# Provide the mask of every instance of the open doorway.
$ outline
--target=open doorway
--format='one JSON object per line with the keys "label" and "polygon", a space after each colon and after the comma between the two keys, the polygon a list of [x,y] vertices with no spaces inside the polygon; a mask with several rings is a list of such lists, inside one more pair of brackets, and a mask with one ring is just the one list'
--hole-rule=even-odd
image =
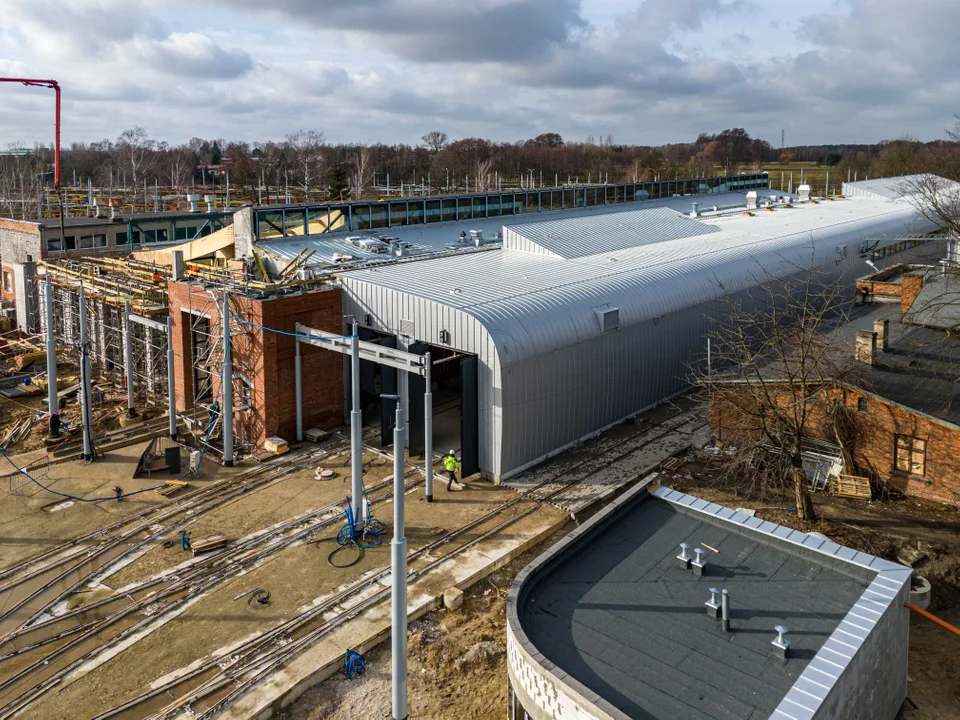
{"label": "open doorway", "polygon": [[[477,357],[456,352],[452,349],[418,343],[410,347],[410,352],[421,354],[429,351],[431,355],[431,364],[433,404],[433,447],[435,453],[445,454],[452,448],[460,458],[464,477],[479,471],[477,383]],[[425,447],[425,428],[424,405],[425,379],[411,374],[409,381],[409,442],[411,455],[423,455]]]}

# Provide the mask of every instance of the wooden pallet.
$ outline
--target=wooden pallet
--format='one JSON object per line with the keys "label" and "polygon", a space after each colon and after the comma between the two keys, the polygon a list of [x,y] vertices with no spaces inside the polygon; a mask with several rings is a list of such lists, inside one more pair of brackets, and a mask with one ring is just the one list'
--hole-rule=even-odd
{"label": "wooden pallet", "polygon": [[870,482],[868,478],[849,475],[839,475],[832,480],[831,485],[831,494],[842,497],[869,499],[872,497],[872,492]]}
{"label": "wooden pallet", "polygon": [[164,482],[164,485],[156,489],[156,493],[160,496],[164,498],[170,497],[176,493],[189,487],[189,482],[172,480]]}
{"label": "wooden pallet", "polygon": [[216,532],[196,539],[191,539],[191,547],[194,555],[220,549],[226,546],[226,540],[224,535],[220,532]]}

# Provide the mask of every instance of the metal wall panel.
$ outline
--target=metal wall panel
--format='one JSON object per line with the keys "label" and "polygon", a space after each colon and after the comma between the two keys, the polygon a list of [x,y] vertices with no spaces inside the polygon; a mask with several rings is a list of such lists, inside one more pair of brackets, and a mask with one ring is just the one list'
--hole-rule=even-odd
{"label": "metal wall panel", "polygon": [[[685,388],[692,365],[702,359],[711,317],[719,311],[722,293],[744,293],[762,283],[764,272],[775,277],[790,276],[813,262],[823,268],[825,280],[838,279],[848,284],[871,271],[857,251],[864,237],[932,231],[905,203],[850,201],[849,205],[831,211],[840,218],[821,227],[785,215],[737,230],[616,252],[616,264],[604,257],[564,260],[507,250],[415,262],[343,275],[345,314],[371,315],[378,330],[397,333],[402,319],[413,320],[415,340],[440,345],[440,331],[450,332],[449,346],[478,357],[479,464],[485,475],[503,478]],[[620,329],[602,335],[593,309],[606,303],[620,308]],[[836,246],[846,244],[847,255],[838,254]]]}

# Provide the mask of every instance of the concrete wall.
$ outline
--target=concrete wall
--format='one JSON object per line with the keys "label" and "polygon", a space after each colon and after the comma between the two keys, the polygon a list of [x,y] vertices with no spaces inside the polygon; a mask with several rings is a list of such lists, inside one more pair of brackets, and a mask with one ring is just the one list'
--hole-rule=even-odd
{"label": "concrete wall", "polygon": [[0,219],[0,255],[6,263],[21,263],[26,262],[29,256],[35,261],[41,258],[41,225],[33,222],[4,219]]}
{"label": "concrete wall", "polygon": [[[907,669],[909,645],[909,611],[902,605],[909,600],[910,587],[908,582],[896,590],[890,583],[889,591],[893,594],[891,602],[879,618],[873,618],[863,600],[857,605],[865,605],[855,619],[866,635],[814,715],[819,720],[895,720],[907,694]],[[876,593],[885,594],[886,586],[878,579],[865,594]],[[879,612],[879,603],[873,606]]]}

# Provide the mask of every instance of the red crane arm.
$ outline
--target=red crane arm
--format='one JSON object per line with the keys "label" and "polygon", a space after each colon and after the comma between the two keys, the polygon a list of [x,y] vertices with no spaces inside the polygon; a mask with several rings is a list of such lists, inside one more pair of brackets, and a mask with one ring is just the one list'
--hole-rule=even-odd
{"label": "red crane arm", "polygon": [[0,82],[9,82],[20,83],[26,86],[54,88],[56,105],[55,116],[55,188],[59,189],[61,180],[61,145],[60,141],[61,129],[61,88],[58,82],[54,80],[22,78],[12,78],[0,77]]}

